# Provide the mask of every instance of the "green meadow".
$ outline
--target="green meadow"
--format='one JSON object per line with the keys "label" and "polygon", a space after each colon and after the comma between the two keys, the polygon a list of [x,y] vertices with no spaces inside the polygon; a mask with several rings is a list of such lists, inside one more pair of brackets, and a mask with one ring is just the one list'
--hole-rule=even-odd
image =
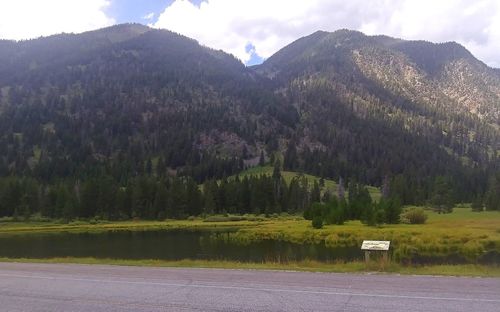
{"label": "green meadow", "polygon": [[[273,171],[273,166],[256,166],[248,169],[239,174],[240,177],[247,176],[272,175]],[[307,174],[299,173],[292,171],[281,171],[281,174],[285,180],[288,185],[292,179],[300,175],[305,177],[308,181],[310,186],[312,186],[316,180],[319,184],[320,179],[319,177]],[[381,193],[379,188],[371,186],[366,186],[371,196],[374,201],[378,201],[381,197]],[[329,179],[324,179],[324,188],[329,190],[335,194],[338,186],[337,182]],[[346,192],[347,195],[347,189]]]}
{"label": "green meadow", "polygon": [[[451,214],[439,214],[427,210],[429,217],[427,223],[418,225],[401,224],[372,227],[362,224],[358,221],[350,221],[342,225],[327,225],[320,229],[313,229],[310,222],[300,216],[290,215],[276,215],[268,217],[251,215],[236,216],[231,215],[215,216],[185,220],[102,222],[84,222],[80,221],[69,223],[45,222],[0,222],[0,235],[18,235],[41,232],[81,232],[134,230],[197,229],[232,229],[226,239],[238,244],[247,244],[264,240],[281,240],[300,244],[309,243],[323,243],[329,247],[353,247],[360,246],[363,240],[391,240],[391,263],[381,266],[377,263],[367,265],[359,262],[348,262],[324,263],[316,261],[289,262],[243,263],[232,261],[216,261],[193,259],[187,259],[182,261],[136,260],[59,258],[42,260],[48,262],[106,263],[112,264],[176,266],[193,266],[233,268],[293,269],[298,270],[342,272],[346,271],[355,272],[373,271],[394,272],[413,274],[430,274],[498,276],[498,263],[483,264],[485,257],[500,254],[500,212],[473,212],[468,208],[455,208]],[[1,261],[28,261],[28,259],[1,259]]]}

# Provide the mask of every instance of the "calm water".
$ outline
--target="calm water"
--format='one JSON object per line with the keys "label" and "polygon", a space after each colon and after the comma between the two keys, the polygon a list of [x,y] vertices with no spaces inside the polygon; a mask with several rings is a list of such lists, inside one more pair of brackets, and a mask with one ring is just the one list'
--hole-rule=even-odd
{"label": "calm water", "polygon": [[22,258],[85,257],[127,259],[159,259],[168,260],[191,259],[226,260],[234,260],[246,262],[253,262],[272,261],[276,262],[297,261],[308,259],[322,261],[349,260],[362,259],[363,255],[358,247],[352,248],[348,247],[336,248],[325,247],[324,243],[318,244],[298,244],[276,240],[267,240],[246,244],[242,244],[229,240],[230,232],[171,230],[158,230],[154,231],[123,231],[92,233],[47,233],[6,235],[0,236],[0,257]]}

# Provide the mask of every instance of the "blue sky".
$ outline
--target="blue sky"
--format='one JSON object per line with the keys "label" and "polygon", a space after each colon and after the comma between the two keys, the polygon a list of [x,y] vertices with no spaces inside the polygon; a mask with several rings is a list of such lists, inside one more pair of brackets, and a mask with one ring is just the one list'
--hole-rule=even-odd
{"label": "blue sky", "polygon": [[[112,0],[109,7],[106,9],[106,13],[111,17],[115,19],[117,23],[121,23],[134,22],[143,24],[154,23],[162,12],[174,2],[174,0]],[[190,0],[190,2],[198,6],[204,0]],[[152,19],[143,18],[151,13],[155,14]]]}
{"label": "blue sky", "polygon": [[[160,14],[174,2],[174,0],[112,0],[105,11],[109,17],[113,18],[118,23],[128,23],[132,22],[144,24],[152,24],[156,23]],[[259,64],[263,62],[264,58],[260,57],[255,51],[255,45],[249,41],[245,48],[246,52],[250,55],[249,59],[245,60],[245,64],[249,66]],[[188,0],[198,7],[203,0]]]}
{"label": "blue sky", "polygon": [[[145,23],[155,22],[159,14],[174,1],[172,0],[113,0],[108,8],[106,8],[106,13],[111,17],[115,19],[118,23],[135,22],[144,24]],[[151,13],[155,13],[155,19],[151,20],[144,19],[144,16]]]}

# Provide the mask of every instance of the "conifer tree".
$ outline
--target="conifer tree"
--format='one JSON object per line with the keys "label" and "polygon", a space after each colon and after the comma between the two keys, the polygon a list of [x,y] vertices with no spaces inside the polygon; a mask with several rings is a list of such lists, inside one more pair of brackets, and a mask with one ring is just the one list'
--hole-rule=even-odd
{"label": "conifer tree", "polygon": [[262,149],[260,154],[259,161],[259,166],[264,166],[265,164],[265,157],[264,152]]}

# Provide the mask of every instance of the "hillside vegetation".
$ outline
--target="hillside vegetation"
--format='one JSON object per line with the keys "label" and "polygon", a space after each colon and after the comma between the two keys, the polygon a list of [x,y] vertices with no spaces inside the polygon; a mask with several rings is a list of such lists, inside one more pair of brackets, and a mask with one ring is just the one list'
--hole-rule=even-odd
{"label": "hillside vegetation", "polygon": [[[258,66],[247,68],[232,55],[202,46],[194,40],[171,32],[136,24],[124,24],[81,34],[64,34],[24,41],[0,41],[0,217],[27,218],[34,215],[52,218],[106,218],[113,219],[182,217],[213,212],[273,212],[305,210],[314,200],[310,186],[290,178],[289,172],[302,172],[322,178],[329,184],[342,179],[346,185],[368,185],[383,189],[387,197],[396,198],[403,204],[432,204],[443,211],[457,202],[474,202],[477,209],[500,210],[500,73],[482,63],[463,47],[455,43],[437,44],[419,41],[406,41],[383,36],[368,36],[356,31],[317,32],[293,42]],[[271,159],[274,154],[282,155],[283,174],[288,194],[284,195],[269,177],[238,182],[247,195],[253,191],[254,201],[242,198],[226,200],[226,185],[214,185],[256,164],[273,166]],[[199,195],[198,184],[205,186]]]}
{"label": "hillside vegetation", "polygon": [[[311,188],[316,181],[319,185],[321,182],[321,178],[313,175],[290,171],[280,171],[283,177],[287,183],[290,183],[292,179],[301,176],[305,177],[308,181]],[[247,176],[258,176],[263,175],[272,176],[273,171],[273,167],[269,166],[257,166],[249,169],[245,170],[238,174],[240,177]],[[332,194],[336,193],[338,189],[338,185],[336,181],[329,179],[323,179],[323,190],[329,190]],[[378,201],[382,196],[379,188],[371,186],[367,186],[370,195],[374,201]]]}

